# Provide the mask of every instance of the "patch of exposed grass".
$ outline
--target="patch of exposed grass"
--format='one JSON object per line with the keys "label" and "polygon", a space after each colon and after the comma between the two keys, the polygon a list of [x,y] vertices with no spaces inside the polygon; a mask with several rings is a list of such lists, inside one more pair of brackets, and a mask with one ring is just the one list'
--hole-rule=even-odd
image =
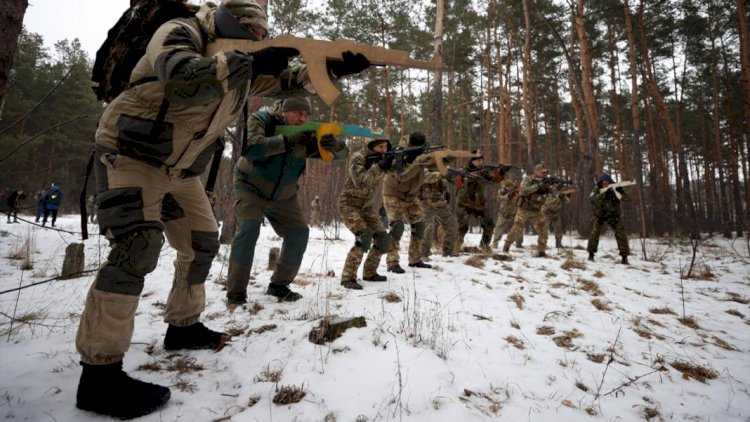
{"label": "patch of exposed grass", "polygon": [[258,383],[261,382],[269,382],[276,383],[280,381],[283,372],[283,368],[272,370],[270,366],[266,366],[262,372],[254,377],[254,382]]}
{"label": "patch of exposed grass", "polygon": [[255,302],[250,306],[248,306],[248,312],[252,315],[257,315],[260,311],[264,309],[264,306],[257,302]]}
{"label": "patch of exposed grass", "polygon": [[570,259],[566,259],[561,266],[561,268],[568,271],[572,269],[578,269],[582,270],[586,269],[586,265],[584,262],[569,258]]}
{"label": "patch of exposed grass", "polygon": [[397,294],[393,292],[389,292],[380,297],[387,302],[392,303],[398,303],[402,301],[401,297]]}
{"label": "patch of exposed grass", "polygon": [[571,331],[567,331],[563,332],[563,334],[553,337],[553,340],[557,346],[563,348],[568,349],[572,349],[574,346],[573,339],[578,338],[584,336],[575,329]]}
{"label": "patch of exposed grass", "polygon": [[153,372],[162,370],[162,366],[158,362],[154,361],[138,366],[136,370],[139,371],[148,371]]}
{"label": "patch of exposed grass", "polygon": [[735,309],[725,310],[726,313],[731,315],[736,316],[740,318],[744,318],[744,314]]}
{"label": "patch of exposed grass", "polygon": [[248,398],[248,402],[247,406],[248,408],[253,406],[259,402],[261,398],[259,395],[253,395]]}
{"label": "patch of exposed grass", "polygon": [[591,296],[602,296],[603,293],[596,282],[578,277],[577,281],[581,289],[588,292]]}
{"label": "patch of exposed grass", "polygon": [[593,274],[593,277],[600,278],[606,277],[605,276],[605,275],[602,271],[598,270]]}
{"label": "patch of exposed grass", "polygon": [[477,314],[473,314],[474,317],[478,320],[482,320],[491,321],[489,322],[493,321],[492,318],[484,316],[485,315]]}
{"label": "patch of exposed grass", "polygon": [[524,305],[525,299],[524,297],[517,293],[515,293],[509,297],[511,301],[512,301],[516,304],[517,308],[522,310]]}
{"label": "patch of exposed grass", "polygon": [[713,338],[715,342],[714,344],[718,346],[727,350],[738,350],[735,348],[729,343],[715,335],[711,337]]}
{"label": "patch of exposed grass", "polygon": [[649,308],[649,312],[656,314],[664,314],[677,315],[675,314],[677,313],[670,308],[665,306],[660,308],[655,307]]}
{"label": "patch of exposed grass", "polygon": [[539,335],[551,335],[555,334],[555,330],[554,327],[548,326],[539,326],[541,327],[537,327],[536,333]]}
{"label": "patch of exposed grass", "polygon": [[636,333],[641,337],[647,339],[651,339],[652,337],[651,332],[643,328],[639,327],[632,327],[632,330]]}
{"label": "patch of exposed grass", "polygon": [[584,392],[588,392],[589,391],[589,387],[585,385],[582,381],[578,380],[575,382],[575,386],[579,389]]}
{"label": "patch of exposed grass", "polygon": [[267,325],[262,325],[261,327],[250,329],[247,333],[248,336],[252,334],[261,334],[268,331],[272,331],[276,329],[278,325],[274,324],[265,324]]}
{"label": "patch of exposed grass", "polygon": [[694,318],[693,316],[687,316],[684,318],[678,318],[678,321],[684,325],[688,327],[693,329],[697,329],[701,328]]}
{"label": "patch of exposed grass", "polygon": [[739,294],[732,292],[727,291],[727,295],[728,297],[723,300],[727,301],[731,301],[736,302],[742,304],[748,304],[750,303],[750,299],[747,298]]}
{"label": "patch of exposed grass", "polygon": [[192,357],[176,356],[169,363],[166,368],[169,371],[180,373],[178,374],[197,372],[203,370],[204,368],[201,364],[197,363],[196,359]]}
{"label": "patch of exposed grass", "polygon": [[300,401],[304,398],[306,394],[303,388],[295,386],[284,386],[279,389],[277,393],[272,400],[274,404],[280,405],[284,405],[296,403]]}
{"label": "patch of exposed grass", "polygon": [[691,377],[701,382],[705,383],[707,379],[713,379],[717,378],[718,374],[715,370],[707,366],[700,366],[681,361],[674,361],[669,364],[683,374],[683,378],[688,379]]}
{"label": "patch of exposed grass", "polygon": [[464,264],[477,268],[482,269],[485,267],[485,262],[489,256],[484,254],[476,254],[472,255],[464,261]]}
{"label": "patch of exposed grass", "polygon": [[549,285],[552,288],[563,288],[568,287],[568,285],[564,283],[560,282],[556,282]]}
{"label": "patch of exposed grass", "polygon": [[656,408],[652,407],[644,407],[643,410],[642,415],[645,420],[649,421],[655,419],[662,420],[660,412]]}
{"label": "patch of exposed grass", "polygon": [[603,354],[587,353],[587,359],[593,362],[597,363],[601,363],[604,361],[605,355]]}
{"label": "patch of exposed grass", "polygon": [[660,327],[665,327],[664,324],[661,323],[653,319],[650,318],[645,321],[652,325]]}
{"label": "patch of exposed grass", "polygon": [[597,298],[591,300],[592,305],[597,309],[601,311],[611,311],[612,307],[607,303],[599,299],[595,299]]}
{"label": "patch of exposed grass", "polygon": [[512,335],[509,335],[504,338],[508,343],[512,345],[516,348],[520,350],[526,349],[525,348],[525,346],[522,340]]}

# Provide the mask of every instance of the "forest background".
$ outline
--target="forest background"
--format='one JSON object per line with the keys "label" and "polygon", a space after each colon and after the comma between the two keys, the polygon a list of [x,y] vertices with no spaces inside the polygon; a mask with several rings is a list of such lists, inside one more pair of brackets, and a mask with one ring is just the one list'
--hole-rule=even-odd
{"label": "forest background", "polygon": [[[545,162],[554,175],[582,182],[564,214],[564,224],[586,236],[592,211],[587,198],[598,174],[609,172],[618,180],[636,180],[639,187],[629,189],[631,199],[625,206],[627,229],[644,236],[718,234],[729,237],[747,235],[750,197],[748,154],[750,147],[750,39],[745,1],[700,0],[624,1],[608,0],[446,0],[440,11],[435,3],[404,0],[329,0],[316,9],[301,0],[271,0],[268,5],[272,35],[287,34],[325,39],[346,38],[369,44],[410,51],[420,60],[440,53],[444,66],[440,72],[374,67],[341,83],[343,95],[333,108],[316,100],[316,120],[332,120],[385,129],[394,142],[416,129],[427,133],[431,143],[467,150],[482,149],[487,163],[514,164],[528,171],[536,162]],[[23,30],[19,33],[10,73],[0,86],[0,187],[34,192],[54,181],[62,185],[65,195],[62,212],[76,212],[99,115],[103,109],[90,88],[91,58],[76,39],[56,41],[52,52],[45,48],[42,36]],[[346,167],[310,160],[299,192],[305,208],[317,194],[322,200],[322,218],[337,225],[336,199],[344,182]],[[217,188],[217,215],[224,220],[222,240],[228,243],[233,233],[231,206],[231,170],[236,148],[228,148]],[[0,20],[26,8],[27,0],[12,0]],[[227,132],[227,143],[239,145],[242,122]],[[256,108],[272,101],[255,99],[250,103]],[[349,144],[353,152],[362,146],[362,139]],[[519,182],[522,175],[516,171],[508,175]],[[492,199],[497,185],[486,187]],[[14,43],[4,39],[2,44],[12,49]]]}

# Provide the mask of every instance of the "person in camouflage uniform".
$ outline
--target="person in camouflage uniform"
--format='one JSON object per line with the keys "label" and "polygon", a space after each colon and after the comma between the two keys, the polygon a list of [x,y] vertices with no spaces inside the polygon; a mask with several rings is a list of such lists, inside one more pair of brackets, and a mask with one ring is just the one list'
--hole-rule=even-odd
{"label": "person in camouflage uniform", "polygon": [[[76,397],[78,408],[124,419],[148,414],[167,402],[170,396],[169,388],[132,379],[122,369],[122,360],[131,343],[136,311],[146,275],[155,270],[165,237],[176,251],[175,272],[164,315],[168,326],[163,346],[168,350],[193,349],[221,349],[230,336],[208,329],[199,320],[206,303],[204,283],[219,247],[217,224],[200,178],[218,147],[225,129],[237,120],[249,95],[266,96],[309,93],[310,82],[305,65],[289,67],[289,58],[296,50],[271,48],[249,53],[234,51],[220,52],[211,57],[204,56],[204,50],[210,39],[231,37],[258,40],[264,38],[268,31],[266,14],[254,0],[225,0],[223,4],[203,3],[194,18],[169,20],[155,31],[144,54],[131,73],[131,85],[109,103],[101,115],[96,132],[95,157],[99,230],[110,239],[110,252],[89,290],[77,333],[76,344],[83,367]],[[335,66],[347,65],[346,59]]]}
{"label": "person in camouflage uniform", "polygon": [[542,212],[548,224],[550,230],[555,236],[555,248],[562,248],[563,227],[560,214],[563,203],[570,201],[570,193],[564,191],[564,185],[560,183],[551,187],[551,192],[548,196],[542,207]]}
{"label": "person in camouflage uniform", "polygon": [[321,204],[319,196],[316,195],[313,200],[310,204],[310,224],[315,227],[319,227],[322,226],[321,217]]}
{"label": "person in camouflage uniform", "polygon": [[[266,293],[285,301],[296,301],[302,296],[287,287],[297,275],[308,240],[309,228],[298,197],[299,179],[305,171],[307,158],[319,158],[318,141],[312,132],[300,132],[292,136],[274,135],[277,125],[302,125],[308,120],[311,107],[309,99],[298,97],[277,102],[273,110],[257,112],[251,115],[247,122],[248,136],[242,148],[242,154],[235,167],[234,211],[237,228],[232,244],[227,279],[227,305],[240,305],[246,303],[246,292],[256,244],[260,233],[261,220],[265,217],[283,241],[281,252]],[[320,140],[321,146],[334,153],[334,159],[345,157],[347,152],[345,143],[328,134]]]}
{"label": "person in camouflage uniform", "polygon": [[389,249],[390,237],[379,215],[373,208],[375,195],[386,173],[390,171],[394,157],[380,158],[376,161],[365,159],[369,155],[383,154],[392,148],[390,141],[386,139],[376,139],[366,144],[361,150],[354,153],[351,158],[348,175],[346,179],[344,188],[338,198],[338,211],[343,223],[355,236],[355,245],[348,251],[341,277],[341,286],[350,289],[362,289],[362,285],[357,282],[357,271],[365,253],[369,252],[364,264],[363,275],[363,280],[377,282],[387,281],[387,277],[378,274],[377,271],[382,255]]}
{"label": "person in camouflage uniform", "polygon": [[587,246],[587,250],[589,253],[589,261],[594,261],[594,256],[598,249],[598,244],[602,226],[606,223],[613,229],[619,251],[623,264],[628,264],[628,256],[630,253],[628,240],[622,220],[621,201],[627,199],[624,189],[620,187],[616,188],[621,197],[619,199],[612,188],[606,190],[602,193],[600,190],[607,187],[611,184],[615,183],[609,174],[602,174],[599,178],[596,186],[590,195],[590,199],[593,205],[594,210],[594,214],[592,218],[592,226]]}
{"label": "person in camouflage uniform", "polygon": [[[508,233],[513,224],[513,221],[517,210],[516,201],[518,190],[513,180],[505,179],[497,193],[498,213],[496,217],[497,221],[494,229],[492,242],[493,248],[497,248],[502,235]],[[516,247],[521,247],[521,238],[516,241]]]}
{"label": "person in camouflage uniform", "polygon": [[547,222],[541,209],[550,192],[550,185],[547,181],[548,168],[543,164],[539,164],[535,166],[533,174],[525,177],[521,183],[518,200],[518,209],[511,230],[506,238],[503,248],[503,252],[508,253],[512,243],[523,236],[523,230],[527,221],[531,221],[538,235],[538,243],[537,256],[542,257],[546,256],[547,231],[548,232]]}
{"label": "person in camouflage uniform", "polygon": [[459,189],[457,193],[458,201],[458,214],[457,218],[459,227],[459,241],[462,246],[467,232],[468,232],[470,216],[474,216],[478,219],[483,231],[480,243],[480,247],[485,250],[489,249],[494,227],[493,219],[487,215],[484,191],[487,182],[498,182],[502,180],[503,176],[499,171],[495,171],[484,169],[484,162],[482,154],[475,150],[464,170],[473,176],[461,179],[463,185]]}
{"label": "person in camouflage uniform", "polygon": [[457,233],[457,220],[450,207],[448,190],[449,184],[447,180],[438,172],[425,169],[425,181],[421,188],[420,195],[424,212],[425,232],[421,247],[421,257],[429,259],[431,248],[438,226],[442,226],[445,233],[442,245],[442,256],[456,256],[455,252]]}
{"label": "person in camouflage uniform", "polygon": [[[412,155],[404,158],[406,162],[404,171],[400,174],[393,172],[386,174],[383,185],[383,202],[390,224],[390,230],[391,242],[387,254],[387,268],[389,272],[399,273],[406,273],[399,263],[400,240],[405,228],[405,223],[410,224],[411,232],[408,254],[408,267],[431,268],[429,264],[424,263],[421,259],[421,243],[424,236],[425,226],[421,204],[419,198],[420,189],[424,181],[424,167],[433,162],[430,155]],[[418,131],[410,134],[406,145],[400,147],[415,147],[424,145],[426,141],[426,136]]]}

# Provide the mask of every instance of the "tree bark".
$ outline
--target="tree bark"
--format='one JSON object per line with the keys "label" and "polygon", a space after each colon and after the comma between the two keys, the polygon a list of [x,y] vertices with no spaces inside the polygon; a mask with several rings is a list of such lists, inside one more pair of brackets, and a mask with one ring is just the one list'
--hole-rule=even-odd
{"label": "tree bark", "polygon": [[525,27],[523,58],[523,99],[524,121],[527,151],[527,155],[526,159],[528,168],[532,168],[535,164],[534,153],[534,96],[532,90],[531,78],[533,73],[531,59],[531,23],[529,5],[529,0],[523,0],[523,8]]}
{"label": "tree bark", "polygon": [[[19,35],[22,29],[22,25],[25,13],[28,6],[28,0],[4,0],[0,9],[0,105],[8,89],[8,80]],[[0,113],[3,111],[0,106]]]}
{"label": "tree bark", "polygon": [[[442,105],[443,101],[442,94],[442,70],[440,68],[434,72],[434,97],[432,114],[431,119],[431,130],[430,139],[437,145],[443,144],[442,139],[442,130],[441,126],[442,120]],[[443,63],[443,31],[444,9],[444,0],[436,0],[436,16],[434,40],[434,46],[433,55],[438,58],[439,63]]]}

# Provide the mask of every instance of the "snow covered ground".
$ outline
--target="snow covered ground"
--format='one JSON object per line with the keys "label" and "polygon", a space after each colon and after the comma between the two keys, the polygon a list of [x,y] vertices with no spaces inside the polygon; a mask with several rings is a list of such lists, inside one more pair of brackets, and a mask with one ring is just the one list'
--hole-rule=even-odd
{"label": "snow covered ground", "polygon": [[[161,316],[171,281],[174,251],[165,246],[157,270],[148,276],[136,318],[136,330],[123,366],[134,377],[172,387],[172,398],[165,408],[141,420],[231,421],[478,421],[496,419],[511,421],[650,420],[750,421],[750,256],[746,240],[707,239],[698,250],[692,278],[680,281],[691,260],[691,245],[685,241],[647,240],[648,261],[642,260],[640,239],[631,239],[631,266],[620,265],[613,238],[604,237],[595,263],[586,262],[585,241],[566,235],[564,251],[551,250],[548,258],[530,257],[536,237],[526,236],[527,249],[511,249],[511,262],[485,256],[433,257],[434,269],[388,275],[388,283],[366,283],[363,291],[350,291],[340,287],[338,278],[353,237],[343,228],[340,240],[330,240],[333,230],[313,230],[295,290],[305,297],[296,303],[279,303],[263,293],[271,273],[265,270],[269,248],[281,244],[268,225],[262,228],[248,306],[228,312],[221,283],[227,271],[228,246],[223,246],[206,283],[208,305],[202,319],[209,327],[237,334],[224,351],[165,352],[162,343],[166,328]],[[76,279],[60,280],[0,295],[0,417],[20,421],[84,421],[106,419],[75,408],[75,395],[80,369],[74,339],[85,296],[94,273]],[[42,229],[31,224],[1,224],[0,240],[0,291],[52,278],[60,273],[66,244],[81,241],[78,235]],[[326,316],[365,316],[367,327],[349,329],[339,339],[321,346],[308,342],[308,333]],[[86,269],[95,269],[107,254],[107,240],[95,235],[85,242]],[[275,395],[299,387],[305,394],[300,402],[274,405]],[[57,227],[78,232],[78,215],[59,218]],[[402,241],[402,266],[406,264],[407,235]],[[469,234],[467,245],[477,245],[479,234]]]}

